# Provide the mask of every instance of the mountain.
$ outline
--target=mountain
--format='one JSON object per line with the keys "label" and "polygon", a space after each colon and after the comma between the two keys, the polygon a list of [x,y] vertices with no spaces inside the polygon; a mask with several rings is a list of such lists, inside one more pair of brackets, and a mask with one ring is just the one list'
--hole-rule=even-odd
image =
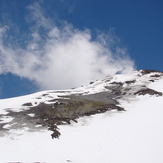
{"label": "mountain", "polygon": [[163,86],[163,72],[151,70],[140,70],[135,71],[131,74],[118,74],[112,77],[109,76],[102,80],[98,80],[87,85],[67,90],[48,90],[25,96],[8,99],[0,100],[0,149],[1,153],[0,162],[26,162],[31,163],[40,161],[40,163],[64,163],[68,162],[77,163],[109,163],[117,163],[121,162],[134,163],[142,163],[146,162],[151,163],[155,162],[162,163],[163,161],[162,153],[163,149],[163,143],[162,139],[163,135]]}

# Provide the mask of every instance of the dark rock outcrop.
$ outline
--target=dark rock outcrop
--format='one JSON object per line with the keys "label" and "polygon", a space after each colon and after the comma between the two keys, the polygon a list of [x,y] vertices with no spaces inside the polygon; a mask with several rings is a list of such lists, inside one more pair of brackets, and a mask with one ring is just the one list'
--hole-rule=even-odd
{"label": "dark rock outcrop", "polygon": [[143,76],[144,75],[149,74],[154,72],[163,73],[161,71],[155,70],[143,69],[141,70],[140,70]]}
{"label": "dark rock outcrop", "polygon": [[56,103],[50,104],[48,104],[42,103],[35,107],[31,108],[32,112],[35,112],[35,118],[40,119],[39,123],[46,127],[53,132],[51,136],[53,137],[51,138],[59,138],[60,134],[59,130],[57,126],[58,125],[65,124],[70,124],[71,122],[72,121],[77,122],[77,120],[76,119],[82,116],[87,116],[91,115],[105,112],[109,110],[115,109],[119,111],[123,111],[125,110],[121,107],[116,105],[119,103],[115,100],[109,98],[106,93],[97,93],[97,94],[81,96],[63,96],[67,98],[69,97],[69,99],[58,99]]}
{"label": "dark rock outcrop", "polygon": [[21,106],[32,106],[32,103],[30,102],[29,103],[25,103]]}
{"label": "dark rock outcrop", "polygon": [[147,88],[143,89],[142,89],[134,93],[134,95],[147,95],[145,94],[153,95],[162,96],[163,94],[162,92],[160,92]]}

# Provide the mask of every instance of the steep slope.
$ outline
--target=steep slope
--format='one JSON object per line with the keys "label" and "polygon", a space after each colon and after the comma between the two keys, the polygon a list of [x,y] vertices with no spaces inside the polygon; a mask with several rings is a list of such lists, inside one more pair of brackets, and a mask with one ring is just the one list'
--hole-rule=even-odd
{"label": "steep slope", "polygon": [[[41,92],[27,96],[3,100],[0,101],[0,131],[1,135],[0,140],[2,155],[0,162],[12,162],[17,161],[32,162],[37,161],[50,163],[55,162],[76,162],[80,163],[95,162],[111,163],[128,162],[146,162],[150,163],[157,162],[163,162],[162,156],[163,146],[162,135],[163,137],[163,119],[162,121],[163,113],[162,107],[163,103],[163,97],[162,95],[163,89],[162,85],[163,81],[163,72],[148,70],[136,71],[129,75],[123,75],[119,74],[112,77],[107,77],[106,79],[93,82],[87,86],[68,90],[56,91],[47,91]],[[50,133],[52,137],[60,138],[54,140],[49,137]]]}

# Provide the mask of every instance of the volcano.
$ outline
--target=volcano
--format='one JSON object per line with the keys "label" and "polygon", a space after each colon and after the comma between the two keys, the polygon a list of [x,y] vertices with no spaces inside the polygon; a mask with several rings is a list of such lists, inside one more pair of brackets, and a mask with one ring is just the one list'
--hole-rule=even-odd
{"label": "volcano", "polygon": [[163,140],[162,142],[163,133],[163,72],[152,70],[140,70],[135,71],[131,74],[117,74],[113,76],[107,76],[104,80],[91,81],[88,85],[65,90],[51,90],[39,92],[30,95],[7,99],[0,100],[0,152],[1,150],[0,162],[5,163],[14,162],[12,163],[21,162],[32,163],[36,162],[45,163],[64,163],[68,162],[77,163],[118,163],[122,162],[129,163],[142,163],[146,162],[151,163],[155,162],[159,163],[163,163]]}

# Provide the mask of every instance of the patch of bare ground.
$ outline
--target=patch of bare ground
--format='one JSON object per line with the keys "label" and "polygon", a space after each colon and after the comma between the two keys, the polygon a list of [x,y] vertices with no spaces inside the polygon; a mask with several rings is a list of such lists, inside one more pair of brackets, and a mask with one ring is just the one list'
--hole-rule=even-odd
{"label": "patch of bare ground", "polygon": [[144,95],[148,94],[151,95],[162,96],[163,94],[162,92],[160,92],[147,88],[143,88],[145,89],[142,89],[134,93],[134,95]]}
{"label": "patch of bare ground", "polygon": [[149,74],[154,72],[159,73],[163,73],[163,72],[156,70],[143,69],[141,70],[140,70],[143,76],[144,75]]}
{"label": "patch of bare ground", "polygon": [[61,100],[53,104],[47,104],[43,103],[35,107],[31,108],[33,113],[34,111],[35,113],[35,118],[40,119],[39,124],[40,124],[47,127],[47,128],[53,132],[51,135],[52,138],[60,138],[58,137],[62,134],[59,131],[58,125],[69,124],[73,121],[77,123],[77,119],[80,117],[84,116],[88,116],[96,114],[103,113],[107,111],[115,109],[118,111],[125,111],[124,108],[121,107],[116,105],[115,102],[111,103],[105,103],[98,101],[89,100],[83,99],[78,99],[74,98],[73,100]]}

